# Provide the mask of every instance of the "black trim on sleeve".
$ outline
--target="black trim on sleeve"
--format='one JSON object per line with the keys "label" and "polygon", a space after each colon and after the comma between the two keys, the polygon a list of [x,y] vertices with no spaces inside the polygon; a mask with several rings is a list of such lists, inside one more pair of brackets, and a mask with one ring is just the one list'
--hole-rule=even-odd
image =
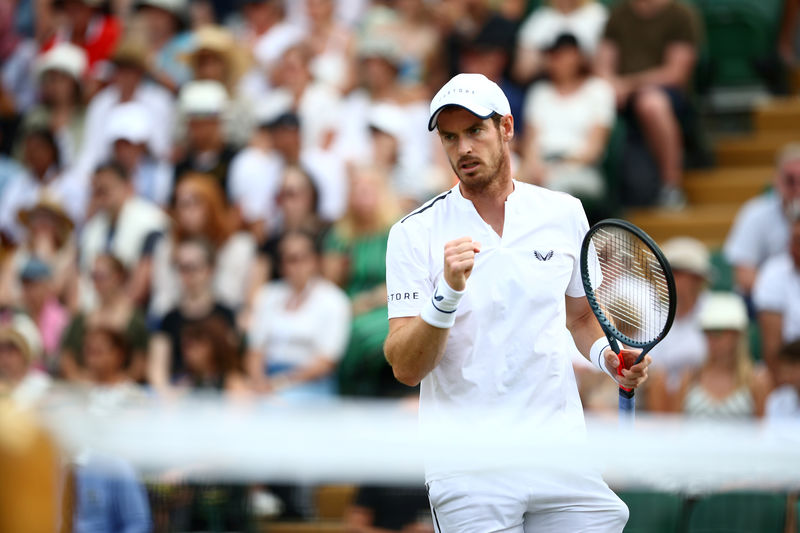
{"label": "black trim on sleeve", "polygon": [[430,202],[426,205],[415,211],[411,213],[402,219],[400,223],[405,222],[410,217],[423,212],[433,206],[438,201],[443,199],[453,191],[449,190],[448,192],[441,195]]}

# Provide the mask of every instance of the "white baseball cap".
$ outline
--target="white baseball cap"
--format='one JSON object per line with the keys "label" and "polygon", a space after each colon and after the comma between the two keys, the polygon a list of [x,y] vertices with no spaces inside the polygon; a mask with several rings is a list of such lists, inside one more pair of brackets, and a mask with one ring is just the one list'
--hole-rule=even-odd
{"label": "white baseball cap", "polygon": [[215,116],[224,113],[228,104],[228,95],[224,86],[220,83],[216,81],[206,80],[200,80],[187,82],[179,93],[179,103],[180,109],[185,115],[196,116]]}
{"label": "white baseball cap", "polygon": [[40,76],[46,71],[53,70],[64,72],[79,82],[85,73],[88,65],[86,53],[82,48],[70,43],[59,43],[43,54],[36,60],[35,69],[37,75]]}
{"label": "white baseball cap", "polygon": [[663,244],[662,250],[673,270],[680,270],[689,272],[705,278],[710,278],[712,268],[710,254],[705,245],[699,240],[689,237],[676,237],[669,240]]}
{"label": "white baseball cap", "polygon": [[435,129],[439,113],[447,106],[458,106],[466,109],[480,118],[485,119],[496,113],[500,115],[507,115],[511,113],[510,105],[506,96],[499,86],[481,74],[471,73],[463,73],[455,76],[440,89],[431,101],[428,128],[430,132]]}
{"label": "white baseball cap", "polygon": [[702,304],[699,319],[700,326],[704,330],[727,330],[744,331],[748,325],[748,317],[745,303],[740,295],[730,292],[714,292],[709,294]]}

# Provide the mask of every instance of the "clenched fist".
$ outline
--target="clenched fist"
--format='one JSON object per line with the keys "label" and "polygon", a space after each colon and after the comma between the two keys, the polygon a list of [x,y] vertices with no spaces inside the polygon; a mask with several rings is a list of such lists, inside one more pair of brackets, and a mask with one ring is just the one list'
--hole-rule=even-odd
{"label": "clenched fist", "polygon": [[469,237],[463,237],[446,243],[444,249],[444,279],[451,288],[456,291],[463,291],[466,286],[466,282],[469,277],[474,265],[475,255],[480,252],[480,243],[474,241]]}

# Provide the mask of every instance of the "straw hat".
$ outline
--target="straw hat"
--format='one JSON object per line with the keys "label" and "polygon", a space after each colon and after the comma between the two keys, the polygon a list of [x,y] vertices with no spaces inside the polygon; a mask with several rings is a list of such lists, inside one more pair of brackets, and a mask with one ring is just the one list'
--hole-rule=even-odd
{"label": "straw hat", "polygon": [[28,228],[30,227],[32,216],[37,213],[46,213],[54,217],[60,227],[65,233],[69,233],[74,228],[74,224],[60,202],[50,194],[45,194],[41,195],[37,203],[29,207],[19,210],[17,218],[21,224]]}
{"label": "straw hat", "polygon": [[192,37],[193,44],[191,52],[181,57],[189,64],[193,64],[198,54],[203,51],[207,51],[220,55],[227,65],[229,79],[227,84],[229,87],[241,78],[249,66],[247,57],[236,41],[234,37],[228,30],[216,25],[206,25],[193,32]]}
{"label": "straw hat", "polygon": [[42,350],[42,342],[37,328],[34,322],[28,317],[21,313],[15,313],[8,319],[0,322],[0,342],[7,342],[17,347],[26,359],[29,362],[40,357]]}
{"label": "straw hat", "polygon": [[118,66],[132,66],[146,72],[148,68],[147,58],[148,54],[147,47],[140,39],[128,38],[119,43],[115,49],[111,57],[111,61]]}

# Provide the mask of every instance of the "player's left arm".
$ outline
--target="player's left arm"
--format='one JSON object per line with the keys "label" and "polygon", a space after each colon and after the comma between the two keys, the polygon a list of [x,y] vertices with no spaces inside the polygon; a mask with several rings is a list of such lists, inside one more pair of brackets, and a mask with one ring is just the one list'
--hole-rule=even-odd
{"label": "player's left arm", "polygon": [[[566,324],[578,349],[584,357],[591,362],[590,355],[590,349],[596,340],[605,336],[585,296],[579,297],[565,296],[566,304]],[[620,352],[629,368],[623,368],[621,376],[617,374],[617,369],[620,363],[618,357],[611,348],[606,348],[603,353],[605,365],[615,376],[616,381],[621,385],[627,388],[635,388],[642,384],[647,378],[647,368],[652,360],[647,354],[640,363],[630,366],[639,355],[640,350],[624,348]]]}

